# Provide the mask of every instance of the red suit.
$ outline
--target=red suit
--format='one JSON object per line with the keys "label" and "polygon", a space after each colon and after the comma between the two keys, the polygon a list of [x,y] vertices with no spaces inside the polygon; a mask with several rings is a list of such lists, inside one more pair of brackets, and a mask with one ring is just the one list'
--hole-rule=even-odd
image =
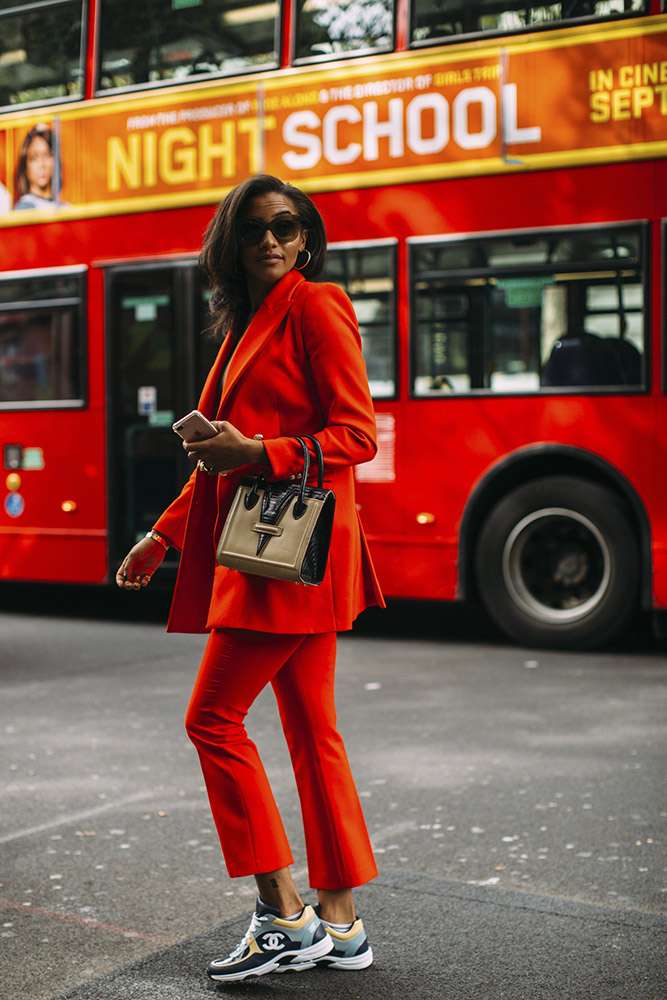
{"label": "red suit", "polygon": [[[187,729],[199,752],[230,875],[256,874],[284,867],[292,860],[264,771],[242,722],[251,703],[269,681],[274,685],[301,798],[311,879],[317,888],[348,888],[374,877],[376,870],[342,742],[337,732],[333,692],[336,631],[347,630],[366,605],[384,604],[355,506],[353,465],[370,460],[376,452],[374,415],[355,314],[347,297],[336,285],[308,283],[292,270],[270,290],[233,354],[232,339],[227,337],[206,381],[198,407],[210,419],[227,420],[247,437],[262,433],[271,471],[263,470],[267,478],[284,479],[301,471],[303,457],[295,435],[315,434],[323,448],[326,486],[336,493],[336,508],[327,573],[320,587],[307,587],[230,571],[215,563],[215,547],[240,477],[260,471],[249,466],[217,478],[195,470],[180,495],[156,522],[155,530],[183,552],[167,630],[211,633],[188,714]],[[219,384],[229,361],[218,406]]]}

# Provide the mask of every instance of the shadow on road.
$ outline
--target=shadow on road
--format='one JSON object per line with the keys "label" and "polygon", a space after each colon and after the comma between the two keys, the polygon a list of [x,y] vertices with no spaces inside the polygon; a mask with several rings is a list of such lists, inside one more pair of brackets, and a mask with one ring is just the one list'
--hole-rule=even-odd
{"label": "shadow on road", "polygon": [[[152,622],[166,624],[171,600],[172,586],[167,582],[136,592],[124,592],[113,586],[71,585],[61,584],[0,582],[0,613],[78,618],[91,620]],[[465,643],[504,645],[512,644],[489,619],[481,607],[450,602],[396,599],[389,601],[387,609],[369,608],[354,625],[354,634],[360,636],[418,638]],[[642,614],[637,616],[624,635],[613,643],[614,652],[637,651],[664,653],[667,641],[654,637],[650,614]]]}
{"label": "shadow on road", "polygon": [[[113,586],[91,586],[38,583],[4,583],[0,584],[0,611],[5,613],[90,619],[166,623],[169,611],[172,590],[170,585],[152,586],[138,592],[124,592]],[[389,635],[482,642],[506,642],[501,634],[488,619],[480,608],[436,601],[392,600],[387,609],[370,608],[364,613],[355,625],[355,634],[373,636]]]}

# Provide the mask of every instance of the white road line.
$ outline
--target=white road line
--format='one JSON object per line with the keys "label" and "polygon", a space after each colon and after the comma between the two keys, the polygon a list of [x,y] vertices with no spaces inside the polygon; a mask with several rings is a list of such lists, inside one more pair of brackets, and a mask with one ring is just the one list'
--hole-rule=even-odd
{"label": "white road line", "polygon": [[161,935],[132,930],[115,925],[107,924],[97,920],[83,917],[73,914],[58,912],[39,907],[35,907],[12,900],[0,898],[0,908],[23,913],[30,916],[57,920],[62,922],[75,924],[93,930],[99,930],[133,940],[140,940],[163,946],[170,946],[176,943],[177,939]]}
{"label": "white road line", "polygon": [[154,792],[142,792],[113,802],[106,802],[102,805],[86,810],[74,813],[70,813],[56,818],[46,823],[16,831],[0,836],[0,844],[4,844],[64,826],[77,823],[132,804],[137,802],[148,801],[155,798]]}

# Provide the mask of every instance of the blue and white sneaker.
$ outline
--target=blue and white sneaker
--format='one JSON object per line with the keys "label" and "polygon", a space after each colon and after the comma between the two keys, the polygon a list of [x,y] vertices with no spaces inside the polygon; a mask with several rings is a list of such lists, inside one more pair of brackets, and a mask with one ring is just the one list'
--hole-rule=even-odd
{"label": "blue and white sneaker", "polygon": [[[346,931],[341,931],[330,926],[325,920],[321,921],[333,943],[333,949],[327,954],[317,959],[315,964],[320,967],[344,970],[358,970],[366,968],[373,963],[373,953],[367,938],[361,918],[357,918]],[[316,912],[319,917],[319,907],[316,907]]]}
{"label": "blue and white sneaker", "polygon": [[259,897],[249,928],[241,942],[226,958],[211,961],[207,968],[208,975],[215,981],[235,981],[272,972],[299,971],[313,967],[316,960],[333,950],[334,944],[325,927],[310,905],[306,905],[300,915],[294,920],[286,920],[280,917],[278,909],[268,906]]}

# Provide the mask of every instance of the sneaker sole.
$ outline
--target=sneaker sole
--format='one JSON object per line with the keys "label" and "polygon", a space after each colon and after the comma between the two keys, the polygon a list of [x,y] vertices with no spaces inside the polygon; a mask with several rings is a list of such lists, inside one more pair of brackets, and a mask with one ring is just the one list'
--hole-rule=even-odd
{"label": "sneaker sole", "polygon": [[372,964],[373,960],[373,955],[372,950],[369,946],[368,950],[358,955],[340,958],[329,958],[325,956],[316,963],[319,967],[323,968],[341,970],[358,970],[366,968]]}
{"label": "sneaker sole", "polygon": [[251,977],[258,977],[271,972],[277,968],[277,960],[271,959],[270,961],[261,966],[255,968],[226,973],[222,971],[220,973],[216,972],[208,971],[208,976],[213,980],[219,982],[224,982],[239,981]]}
{"label": "sneaker sole", "polygon": [[302,971],[307,968],[312,968],[317,964],[317,960],[323,959],[327,954],[333,950],[334,946],[333,941],[327,933],[324,938],[305,949],[301,949],[290,956],[284,955],[278,959],[278,968],[274,970],[281,972],[293,970]]}
{"label": "sneaker sole", "polygon": [[322,958],[333,949],[333,942],[327,934],[323,939],[307,948],[296,951],[288,951],[279,956],[273,957],[262,966],[228,973],[222,972],[208,972],[209,977],[214,981],[223,982],[240,981],[247,978],[261,976],[272,972],[303,971],[316,965],[316,959]]}

